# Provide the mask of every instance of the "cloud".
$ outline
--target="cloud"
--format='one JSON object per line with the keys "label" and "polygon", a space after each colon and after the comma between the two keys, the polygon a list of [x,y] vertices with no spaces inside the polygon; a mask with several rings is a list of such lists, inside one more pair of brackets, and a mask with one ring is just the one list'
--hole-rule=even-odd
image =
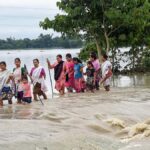
{"label": "cloud", "polygon": [[59,11],[57,7],[56,8],[56,3],[58,0],[6,0],[0,0],[0,37],[3,38],[11,37],[20,38],[28,37],[30,38],[34,38],[40,34],[41,33],[53,33],[56,35],[59,35],[53,32],[53,30],[47,31],[43,31],[39,26],[39,22],[45,18],[45,17],[54,18],[54,17]]}
{"label": "cloud", "polygon": [[57,9],[56,4],[57,0],[6,0],[8,1],[4,0],[0,0],[0,6],[3,7],[24,7],[33,8],[31,7],[50,8]]}

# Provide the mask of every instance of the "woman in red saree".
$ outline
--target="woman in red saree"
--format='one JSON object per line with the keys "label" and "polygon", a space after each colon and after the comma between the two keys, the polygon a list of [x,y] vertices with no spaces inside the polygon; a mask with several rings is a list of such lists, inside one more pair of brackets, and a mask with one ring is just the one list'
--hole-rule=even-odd
{"label": "woman in red saree", "polygon": [[73,92],[74,86],[74,64],[71,54],[66,54],[66,61],[64,66],[65,78],[66,78],[65,83],[65,87],[67,88],[68,92]]}

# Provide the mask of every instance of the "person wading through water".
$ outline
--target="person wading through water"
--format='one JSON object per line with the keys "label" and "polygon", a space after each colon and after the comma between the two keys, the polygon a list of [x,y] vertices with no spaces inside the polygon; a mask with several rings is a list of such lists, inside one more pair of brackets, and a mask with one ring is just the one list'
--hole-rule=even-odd
{"label": "person wading through water", "polygon": [[47,60],[47,64],[48,62],[49,69],[54,69],[54,77],[56,84],[55,82],[55,87],[57,91],[60,91],[58,92],[62,95],[64,95],[65,91],[65,81],[64,66],[64,61],[62,59],[62,55],[57,55],[56,59],[57,61],[53,64],[52,65],[48,59]]}
{"label": "person wading through water", "polygon": [[34,59],[33,62],[34,66],[31,70],[30,75],[33,85],[33,92],[34,100],[37,101],[38,101],[38,99],[37,95],[39,96],[43,96],[44,100],[45,99],[46,101],[47,97],[45,93],[47,91],[47,87],[45,83],[46,75],[44,68],[41,66],[39,66],[39,61],[38,59]]}
{"label": "person wading through water", "polygon": [[12,99],[13,95],[10,84],[9,85],[10,81],[11,79],[12,81],[12,75],[10,71],[8,71],[6,67],[7,67],[5,62],[0,62],[0,106],[3,106],[3,100],[8,100],[8,103],[11,104],[12,104]]}
{"label": "person wading through water", "polygon": [[108,57],[105,53],[102,57],[102,62],[103,60],[102,67],[102,76],[101,85],[102,83],[106,91],[110,91],[111,78],[113,74],[112,71],[112,65],[110,61],[109,62]]}
{"label": "person wading through water", "polygon": [[90,60],[92,63],[94,67],[95,71],[95,86],[96,90],[99,90],[100,74],[101,68],[99,60],[97,57],[96,52],[95,54],[94,52],[90,54]]}
{"label": "person wading through water", "polygon": [[17,99],[17,103],[20,104],[21,104],[23,96],[23,91],[20,85],[21,81],[23,77],[27,77],[27,75],[24,67],[21,67],[21,62],[20,58],[16,58],[14,62],[15,62],[15,66],[16,66],[13,70],[13,75],[15,86],[15,96]]}
{"label": "person wading through water", "polygon": [[75,85],[75,89],[77,93],[84,92],[85,88],[85,82],[83,72],[83,67],[84,67],[80,59],[79,61],[79,58],[75,58],[77,57],[73,58],[74,66],[74,73]]}
{"label": "person wading through water", "polygon": [[74,88],[75,90],[75,85],[74,81],[75,83],[74,74],[74,64],[71,54],[66,54],[66,61],[64,67],[65,77],[66,75],[65,87],[67,88],[68,92],[72,93],[73,91]]}

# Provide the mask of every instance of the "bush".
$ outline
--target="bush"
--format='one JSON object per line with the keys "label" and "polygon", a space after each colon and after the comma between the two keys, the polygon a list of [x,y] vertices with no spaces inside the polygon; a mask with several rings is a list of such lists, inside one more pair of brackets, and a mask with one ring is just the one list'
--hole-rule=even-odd
{"label": "bush", "polygon": [[144,56],[142,60],[142,65],[145,70],[146,71],[150,71],[150,50],[146,50]]}

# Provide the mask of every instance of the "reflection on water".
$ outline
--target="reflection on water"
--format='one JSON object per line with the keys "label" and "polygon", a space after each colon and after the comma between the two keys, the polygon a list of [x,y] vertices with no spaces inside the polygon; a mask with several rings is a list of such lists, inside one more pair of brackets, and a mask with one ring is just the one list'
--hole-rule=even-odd
{"label": "reflection on water", "polygon": [[[55,94],[55,98],[45,101],[43,99],[44,105],[43,107],[40,102],[34,102],[30,105],[19,105],[15,104],[11,106],[7,105],[0,109],[0,150],[77,150],[150,150],[149,136],[146,137],[150,131],[150,116],[149,112],[150,104],[150,76],[146,75],[124,76],[120,76],[113,77],[112,83],[113,87],[109,93],[105,92],[102,88],[99,92],[92,93],[74,94],[76,93],[67,94],[63,97],[59,97]],[[10,69],[14,68],[12,62],[15,57],[20,57],[24,64],[25,62],[30,70],[31,67],[32,59],[36,57],[40,58],[41,64],[46,68],[46,64],[45,59],[48,57],[54,62],[56,50],[46,51],[41,52],[33,51],[29,53],[25,51],[18,52],[13,50],[7,57],[7,52],[2,52],[0,59],[8,62],[8,68]],[[130,133],[137,123],[142,123],[140,127],[141,130],[137,130],[136,136],[129,137]],[[64,56],[68,51],[63,50],[58,52]],[[72,50],[71,52],[75,57],[77,51]],[[49,86],[49,81],[47,78],[47,83]],[[135,127],[139,129],[139,125]]]}
{"label": "reflection on water", "polygon": [[114,76],[112,79],[112,86],[115,87],[150,87],[150,75],[143,74],[139,74],[137,75],[132,75],[128,76],[122,75]]}

